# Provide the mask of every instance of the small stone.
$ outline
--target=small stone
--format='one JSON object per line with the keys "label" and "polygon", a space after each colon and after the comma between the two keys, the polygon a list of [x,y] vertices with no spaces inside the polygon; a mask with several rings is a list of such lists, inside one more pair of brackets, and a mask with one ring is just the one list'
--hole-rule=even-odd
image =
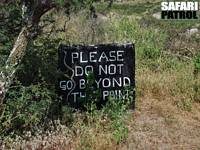
{"label": "small stone", "polygon": [[191,29],[187,29],[186,33],[188,37],[189,36],[190,36],[196,33],[198,33],[199,29],[198,31],[198,28],[193,28]]}
{"label": "small stone", "polygon": [[108,20],[108,17],[107,16],[100,13],[97,13],[97,16],[99,20],[106,21]]}
{"label": "small stone", "polygon": [[159,12],[156,13],[155,14],[154,12],[153,17],[157,19],[161,19],[161,13]]}

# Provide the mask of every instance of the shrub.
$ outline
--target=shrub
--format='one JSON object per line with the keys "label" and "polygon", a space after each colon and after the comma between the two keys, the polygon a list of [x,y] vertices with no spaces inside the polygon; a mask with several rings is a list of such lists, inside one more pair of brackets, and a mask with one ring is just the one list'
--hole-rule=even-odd
{"label": "shrub", "polygon": [[194,80],[195,78],[194,90],[195,94],[194,92],[194,100],[200,102],[200,54],[195,58],[194,65]]}
{"label": "shrub", "polygon": [[32,85],[28,87],[24,87],[20,85],[13,87],[10,91],[7,96],[8,97],[6,102],[1,110],[0,123],[0,134],[2,135],[6,135],[13,131],[17,133],[21,133],[28,130],[33,131],[38,127],[41,126],[45,125],[48,121],[47,121],[51,106],[53,104],[53,100],[56,96],[50,92],[47,87],[41,84],[36,84],[38,85]]}

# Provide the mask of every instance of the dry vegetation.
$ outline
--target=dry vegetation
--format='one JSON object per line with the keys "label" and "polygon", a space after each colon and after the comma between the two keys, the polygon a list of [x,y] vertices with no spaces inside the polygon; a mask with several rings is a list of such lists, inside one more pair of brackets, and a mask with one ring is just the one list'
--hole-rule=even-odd
{"label": "dry vegetation", "polygon": [[[200,32],[190,36],[185,35],[188,28],[197,27],[199,30],[199,21],[189,22],[163,22],[150,16],[157,10],[157,5],[147,1],[131,1],[126,2],[113,5],[113,10],[107,15],[99,14],[98,20],[85,19],[88,17],[80,17],[78,15],[66,23],[66,30],[63,34],[58,32],[54,34],[49,38],[60,38],[66,43],[79,43],[90,44],[103,42],[104,43],[113,42],[134,41],[136,45],[137,58],[136,75],[137,94],[136,101],[136,109],[128,112],[113,121],[98,111],[91,114],[73,113],[71,117],[74,118],[73,122],[70,127],[63,125],[58,121],[58,128],[44,134],[39,132],[34,135],[27,133],[26,138],[16,137],[15,139],[11,138],[5,139],[5,144],[7,148],[2,146],[1,149],[20,149],[69,150],[73,149],[86,150],[95,149],[99,150],[114,149],[124,150],[129,149],[143,149],[147,150],[160,149],[182,149],[186,150],[191,149],[195,150],[200,149],[200,99],[194,97],[194,95],[200,95],[200,93],[196,94],[194,90],[194,85],[198,83],[195,81],[200,79],[194,79],[194,59],[196,55],[200,51],[199,38]],[[62,28],[64,24],[62,14],[60,14],[55,25],[58,29]],[[144,10],[141,6],[146,6]],[[36,41],[40,45],[40,40]],[[100,5],[97,9],[101,10]],[[136,11],[131,8],[137,8]]]}

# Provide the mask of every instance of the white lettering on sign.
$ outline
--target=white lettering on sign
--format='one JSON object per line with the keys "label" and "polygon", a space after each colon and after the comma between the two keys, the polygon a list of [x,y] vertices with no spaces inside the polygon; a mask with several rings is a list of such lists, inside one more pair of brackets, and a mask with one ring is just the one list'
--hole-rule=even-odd
{"label": "white lettering on sign", "polygon": [[[106,46],[103,49],[100,45],[100,48],[96,47],[73,47],[66,46],[60,55],[61,58],[64,58],[61,63],[61,67],[63,71],[67,70],[66,75],[67,79],[59,81],[59,86],[61,90],[66,96],[67,100],[71,100],[75,103],[81,98],[86,98],[86,92],[88,85],[92,86],[88,88],[94,89],[93,87],[101,92],[101,99],[105,100],[110,97],[113,97],[119,99],[128,97],[131,91],[123,89],[128,86],[129,87],[134,85],[134,72],[133,74],[134,68],[134,48],[132,44],[127,46],[121,45],[120,47],[116,46],[108,48],[108,50]],[[92,83],[88,78],[91,73],[94,75],[94,79],[92,76]]]}
{"label": "white lettering on sign", "polygon": [[101,52],[99,55],[99,52],[96,51],[87,53],[85,52],[72,52],[71,55],[72,60],[71,63],[74,63],[78,61],[78,62],[83,63],[87,63],[94,62],[92,63],[99,62],[104,62],[102,61],[111,62],[117,61],[119,62],[123,62],[124,60],[124,51],[120,51],[122,50],[118,51],[110,51],[107,55],[105,52]]}

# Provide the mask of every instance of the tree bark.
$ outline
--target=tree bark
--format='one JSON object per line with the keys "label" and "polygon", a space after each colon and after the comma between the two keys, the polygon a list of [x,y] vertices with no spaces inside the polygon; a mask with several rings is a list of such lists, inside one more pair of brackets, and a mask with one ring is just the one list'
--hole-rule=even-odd
{"label": "tree bark", "polygon": [[2,71],[1,74],[1,78],[2,78],[0,82],[0,104],[2,104],[5,97],[6,92],[8,91],[9,87],[12,83],[13,78],[18,66],[23,58],[24,54],[25,56],[26,49],[28,42],[28,31],[27,27],[23,27],[18,37],[10,54],[7,60],[6,65],[5,71]]}
{"label": "tree bark", "polygon": [[[25,54],[28,43],[29,40],[38,35],[38,30],[35,30],[38,26],[40,19],[44,14],[50,10],[55,7],[55,3],[51,0],[23,0],[22,11],[22,18],[24,22],[26,25],[22,29],[17,39],[9,56],[6,62],[6,66],[5,71],[0,72],[0,107],[3,102],[5,98],[5,96],[9,88],[12,83],[16,71]],[[2,2],[6,2],[8,1],[4,1]],[[1,5],[1,0],[0,3]],[[37,33],[32,33],[35,32]]]}

